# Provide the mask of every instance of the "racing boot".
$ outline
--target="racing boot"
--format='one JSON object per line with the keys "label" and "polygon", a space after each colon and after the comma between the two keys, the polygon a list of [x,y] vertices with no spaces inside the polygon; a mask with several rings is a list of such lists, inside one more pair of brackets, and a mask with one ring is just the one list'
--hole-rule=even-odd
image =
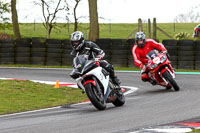
{"label": "racing boot", "polygon": [[170,90],[172,87],[169,83],[166,87],[167,90]]}
{"label": "racing boot", "polygon": [[158,84],[155,82],[157,81],[155,81],[151,79],[149,81],[153,86]]}
{"label": "racing boot", "polygon": [[141,80],[144,82],[146,82],[150,80],[147,72],[143,72],[141,75]]}
{"label": "racing boot", "polygon": [[112,76],[111,78],[113,83],[117,86],[120,86],[121,82],[117,77],[118,76]]}

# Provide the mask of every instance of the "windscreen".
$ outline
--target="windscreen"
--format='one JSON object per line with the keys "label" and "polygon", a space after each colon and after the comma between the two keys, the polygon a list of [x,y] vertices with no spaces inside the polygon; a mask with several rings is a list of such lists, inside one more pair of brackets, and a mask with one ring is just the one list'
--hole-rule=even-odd
{"label": "windscreen", "polygon": [[83,67],[88,59],[88,55],[80,55],[76,57],[75,57],[73,61],[74,67],[76,69],[79,71],[81,71]]}
{"label": "windscreen", "polygon": [[147,59],[152,60],[156,57],[158,56],[158,52],[155,50],[153,50],[149,52],[146,56]]}

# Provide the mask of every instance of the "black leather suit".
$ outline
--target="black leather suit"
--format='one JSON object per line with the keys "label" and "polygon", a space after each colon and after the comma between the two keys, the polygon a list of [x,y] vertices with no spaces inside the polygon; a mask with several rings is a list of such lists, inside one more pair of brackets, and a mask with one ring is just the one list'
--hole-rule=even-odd
{"label": "black leather suit", "polygon": [[[91,41],[84,41],[84,45],[82,46],[80,50],[76,50],[75,48],[72,50],[71,55],[75,57],[78,54],[86,54],[86,53],[88,50],[89,48],[89,59],[92,59],[100,55],[103,58],[105,55],[104,51],[101,49],[100,49],[98,45]],[[114,69],[112,65],[110,64],[105,60],[101,60],[99,63],[102,68],[103,68],[110,73],[110,77],[113,79],[115,76]]]}

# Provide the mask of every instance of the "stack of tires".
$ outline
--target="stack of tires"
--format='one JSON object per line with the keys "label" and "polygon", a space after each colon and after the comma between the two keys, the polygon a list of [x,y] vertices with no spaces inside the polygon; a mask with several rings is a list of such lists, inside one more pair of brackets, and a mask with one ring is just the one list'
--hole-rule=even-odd
{"label": "stack of tires", "polygon": [[127,41],[127,52],[128,56],[127,54],[128,58],[128,67],[136,67],[136,65],[135,65],[132,53],[132,49],[135,43],[135,40],[134,39],[130,39],[128,40]]}
{"label": "stack of tires", "polygon": [[193,40],[179,40],[178,43],[178,68],[181,69],[194,69],[194,47],[195,45]]}
{"label": "stack of tires", "polygon": [[5,40],[0,40],[0,63],[3,64],[15,64],[15,54],[14,50],[15,52],[14,45],[14,40],[12,39],[7,39]]}
{"label": "stack of tires", "polygon": [[177,68],[178,68],[178,63],[177,59],[178,61],[177,54],[178,56],[177,42],[179,41],[175,40],[163,40],[162,43],[162,45],[163,43],[166,48],[170,56],[170,60],[172,63],[172,67]]}
{"label": "stack of tires", "polygon": [[196,44],[195,49],[195,69],[200,70],[200,40],[196,40],[198,41],[195,41],[195,46]]}
{"label": "stack of tires", "polygon": [[18,64],[30,64],[31,47],[31,39],[27,38],[27,39],[26,38],[22,39],[16,40],[15,55],[15,63]]}
{"label": "stack of tires", "polygon": [[63,40],[63,46],[62,61],[62,66],[72,66],[72,62],[73,58],[70,53],[71,53],[72,49],[72,47],[70,41],[71,40]]}
{"label": "stack of tires", "polygon": [[114,66],[121,67],[127,67],[128,65],[128,61],[127,56],[128,58],[127,51],[127,46],[125,40],[119,39],[112,39],[111,42],[112,46],[111,44],[111,61]]}
{"label": "stack of tires", "polygon": [[59,66],[61,65],[62,49],[62,42],[61,40],[53,39],[48,39],[47,42],[47,52],[46,65],[49,66]]}
{"label": "stack of tires", "polygon": [[32,38],[32,42],[31,55],[31,64],[34,65],[46,65],[46,39],[44,38]]}
{"label": "stack of tires", "polygon": [[109,62],[111,62],[111,39],[97,39],[96,42],[99,47],[105,52],[105,56],[104,59]]}

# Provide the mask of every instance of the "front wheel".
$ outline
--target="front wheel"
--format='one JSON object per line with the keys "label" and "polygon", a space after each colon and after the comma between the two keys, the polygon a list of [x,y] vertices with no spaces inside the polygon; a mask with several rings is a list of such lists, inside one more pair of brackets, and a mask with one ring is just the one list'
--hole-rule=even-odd
{"label": "front wheel", "polygon": [[87,95],[91,102],[96,108],[100,110],[104,110],[106,107],[106,103],[104,99],[104,96],[102,90],[100,93],[98,90],[93,84],[89,83],[85,85],[85,90]]}
{"label": "front wheel", "polygon": [[179,91],[179,89],[180,89],[178,85],[172,76],[168,71],[165,71],[163,74],[163,76],[165,79],[166,80],[172,85],[175,91]]}
{"label": "front wheel", "polygon": [[112,103],[116,106],[122,106],[125,102],[125,97],[123,93],[122,94],[121,90],[120,90],[115,93],[116,97],[116,98]]}

